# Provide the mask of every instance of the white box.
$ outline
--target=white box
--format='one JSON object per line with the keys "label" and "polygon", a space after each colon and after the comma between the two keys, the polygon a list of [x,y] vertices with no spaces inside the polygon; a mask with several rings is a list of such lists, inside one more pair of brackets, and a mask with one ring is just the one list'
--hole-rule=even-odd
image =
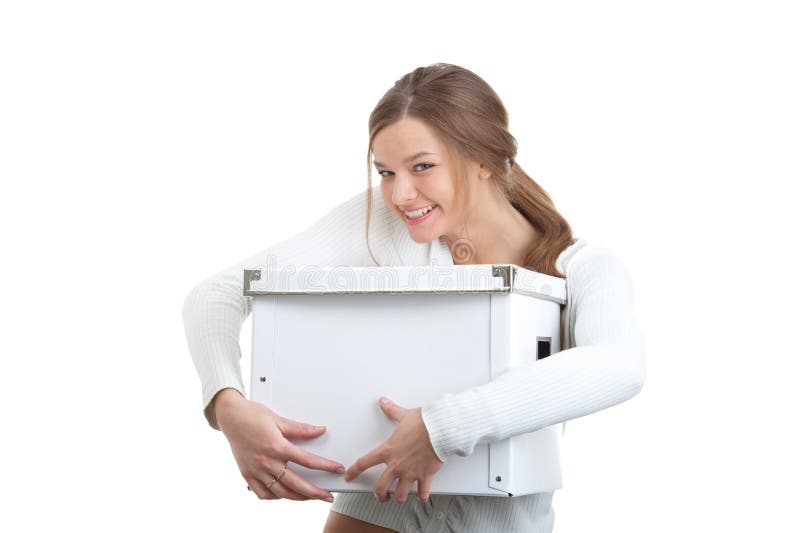
{"label": "white box", "polygon": [[[244,270],[244,294],[253,296],[253,336],[250,398],[267,405],[283,417],[327,427],[325,434],[312,440],[291,439],[298,446],[348,466],[387,439],[397,425],[384,414],[376,401],[386,395],[402,406],[414,409],[432,402],[445,393],[455,393],[489,382],[508,368],[548,356],[560,349],[560,309],[566,302],[565,280],[512,265],[477,265],[378,267],[289,267],[281,269],[255,267]],[[514,496],[558,489],[562,486],[560,455],[561,423],[494,443],[479,442],[470,456],[450,456],[432,481],[431,494]],[[374,466],[349,483],[341,475],[311,469],[292,463],[292,470],[330,492],[370,492],[386,465]]]}

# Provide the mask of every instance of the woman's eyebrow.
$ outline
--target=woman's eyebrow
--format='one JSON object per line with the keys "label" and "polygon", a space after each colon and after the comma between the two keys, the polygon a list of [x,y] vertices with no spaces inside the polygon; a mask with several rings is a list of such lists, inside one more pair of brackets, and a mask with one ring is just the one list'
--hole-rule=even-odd
{"label": "woman's eyebrow", "polygon": [[[417,153],[405,158],[402,163],[407,163],[422,156],[427,155],[435,155],[437,154],[421,151]],[[377,161],[373,161],[375,166],[386,167],[383,163]]]}

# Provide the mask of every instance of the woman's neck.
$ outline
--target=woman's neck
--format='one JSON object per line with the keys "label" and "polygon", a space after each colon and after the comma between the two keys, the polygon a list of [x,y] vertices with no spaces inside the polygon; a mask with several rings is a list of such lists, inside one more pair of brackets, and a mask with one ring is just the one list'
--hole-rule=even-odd
{"label": "woman's neck", "polygon": [[484,195],[473,202],[474,206],[470,208],[467,228],[461,227],[457,234],[449,234],[442,237],[450,249],[454,264],[484,264],[509,263],[521,266],[525,264],[525,257],[538,238],[538,233],[531,223],[494,187],[488,187],[478,193]]}

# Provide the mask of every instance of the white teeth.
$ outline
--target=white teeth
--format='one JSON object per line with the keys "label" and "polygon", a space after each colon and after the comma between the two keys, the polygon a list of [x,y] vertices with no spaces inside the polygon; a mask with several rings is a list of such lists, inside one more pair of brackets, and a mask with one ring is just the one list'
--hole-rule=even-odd
{"label": "white teeth", "polygon": [[407,216],[412,219],[418,218],[429,212],[431,210],[437,205],[433,204],[412,212],[404,211]]}

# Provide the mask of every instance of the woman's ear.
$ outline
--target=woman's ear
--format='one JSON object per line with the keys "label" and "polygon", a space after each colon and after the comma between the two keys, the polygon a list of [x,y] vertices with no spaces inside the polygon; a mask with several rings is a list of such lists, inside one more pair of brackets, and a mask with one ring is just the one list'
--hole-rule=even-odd
{"label": "woman's ear", "polygon": [[489,168],[485,165],[484,164],[480,164],[478,171],[478,175],[479,179],[485,180],[490,178],[491,176],[491,172]]}

